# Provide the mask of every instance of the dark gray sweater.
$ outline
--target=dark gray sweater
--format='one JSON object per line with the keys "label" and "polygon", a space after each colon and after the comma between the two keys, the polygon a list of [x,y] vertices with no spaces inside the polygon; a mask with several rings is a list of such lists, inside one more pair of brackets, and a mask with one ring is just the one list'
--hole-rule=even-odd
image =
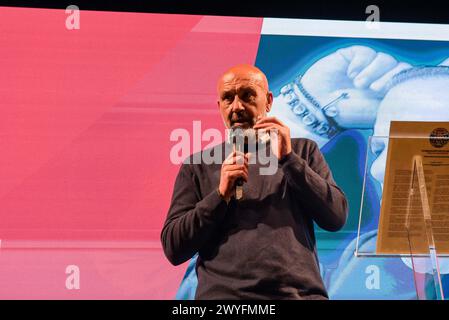
{"label": "dark gray sweater", "polygon": [[[325,160],[316,143],[308,139],[296,138],[292,140],[292,152],[280,160],[277,172],[273,175],[259,175],[260,163],[249,164],[249,178],[243,189],[243,199],[238,201],[234,199],[228,204],[217,193],[220,178],[221,164],[183,164],[176,179],[170,208],[161,235],[164,252],[171,263],[177,265],[186,261],[199,251],[196,268],[198,279],[196,299],[324,299],[328,297],[320,275],[314,234],[313,221],[327,231],[337,231],[346,223],[348,207],[345,195],[336,184]],[[220,148],[225,159],[225,142],[211,150],[215,152]]]}

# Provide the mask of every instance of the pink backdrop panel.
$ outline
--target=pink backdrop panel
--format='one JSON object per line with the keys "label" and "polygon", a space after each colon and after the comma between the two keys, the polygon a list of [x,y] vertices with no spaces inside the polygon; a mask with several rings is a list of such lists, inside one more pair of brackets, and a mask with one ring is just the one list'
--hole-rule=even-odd
{"label": "pink backdrop panel", "polygon": [[[173,185],[179,166],[170,161],[170,150],[176,142],[170,141],[170,133],[176,128],[186,128],[191,134],[193,121],[201,121],[202,130],[210,128],[224,129],[216,104],[215,84],[218,77],[229,66],[239,63],[254,63],[259,42],[262,19],[80,11],[80,30],[68,30],[65,25],[66,14],[63,10],[0,8],[0,136],[0,277],[1,281],[0,298],[149,298],[158,299],[173,298],[186,266],[172,267],[163,256],[159,235],[169,206]],[[68,290],[65,285],[67,265],[78,265],[81,276],[80,290]]]}

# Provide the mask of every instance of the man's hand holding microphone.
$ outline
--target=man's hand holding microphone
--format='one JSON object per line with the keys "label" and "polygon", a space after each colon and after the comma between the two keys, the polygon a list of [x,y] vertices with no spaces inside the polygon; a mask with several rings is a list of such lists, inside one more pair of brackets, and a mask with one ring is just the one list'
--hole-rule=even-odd
{"label": "man's hand holding microphone", "polygon": [[[230,153],[223,163],[221,169],[220,181],[218,191],[221,197],[229,204],[230,199],[238,193],[238,188],[242,186],[243,182],[247,183],[249,173],[248,166],[251,153],[245,153],[234,144],[234,151]],[[271,139],[270,143],[272,152],[279,160],[290,153],[292,150],[290,136],[290,129],[283,123],[275,117],[264,117],[258,119],[253,127],[254,130],[260,130],[269,133],[275,132],[275,139]],[[240,194],[237,198],[241,198]]]}
{"label": "man's hand holding microphone", "polygon": [[229,203],[231,197],[235,195],[235,193],[237,180],[241,179],[245,182],[248,182],[248,164],[250,153],[244,154],[243,152],[234,150],[225,160],[222,165],[221,170],[220,181],[218,190],[220,194],[225,201]]}

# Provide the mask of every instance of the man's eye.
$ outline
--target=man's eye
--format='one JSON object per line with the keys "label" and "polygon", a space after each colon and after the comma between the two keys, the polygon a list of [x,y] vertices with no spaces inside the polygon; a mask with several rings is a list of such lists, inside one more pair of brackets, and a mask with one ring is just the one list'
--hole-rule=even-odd
{"label": "man's eye", "polygon": [[241,99],[245,101],[249,101],[252,97],[252,93],[250,92],[247,92],[243,93],[243,94]]}

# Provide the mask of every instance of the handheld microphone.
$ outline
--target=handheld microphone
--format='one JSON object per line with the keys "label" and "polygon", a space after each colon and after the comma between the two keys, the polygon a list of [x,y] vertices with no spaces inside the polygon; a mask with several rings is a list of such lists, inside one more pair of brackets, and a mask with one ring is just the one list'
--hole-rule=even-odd
{"label": "handheld microphone", "polygon": [[[268,132],[263,132],[263,134],[259,134],[259,132],[251,128],[244,131],[241,127],[236,126],[231,128],[231,141],[233,145],[234,151],[240,152],[246,154],[248,151],[248,144],[247,146],[246,141],[249,143],[264,144],[266,145],[270,140],[270,136]],[[235,183],[235,197],[238,201],[243,197],[243,186],[244,182],[243,178],[238,178]]]}
{"label": "handheld microphone", "polygon": [[[238,152],[245,153],[244,142],[245,144],[245,137],[242,129],[238,127],[234,127],[232,128],[231,129],[231,137],[234,150]],[[243,197],[243,186],[244,182],[243,178],[238,178],[235,183],[235,197],[238,201],[239,200]]]}

